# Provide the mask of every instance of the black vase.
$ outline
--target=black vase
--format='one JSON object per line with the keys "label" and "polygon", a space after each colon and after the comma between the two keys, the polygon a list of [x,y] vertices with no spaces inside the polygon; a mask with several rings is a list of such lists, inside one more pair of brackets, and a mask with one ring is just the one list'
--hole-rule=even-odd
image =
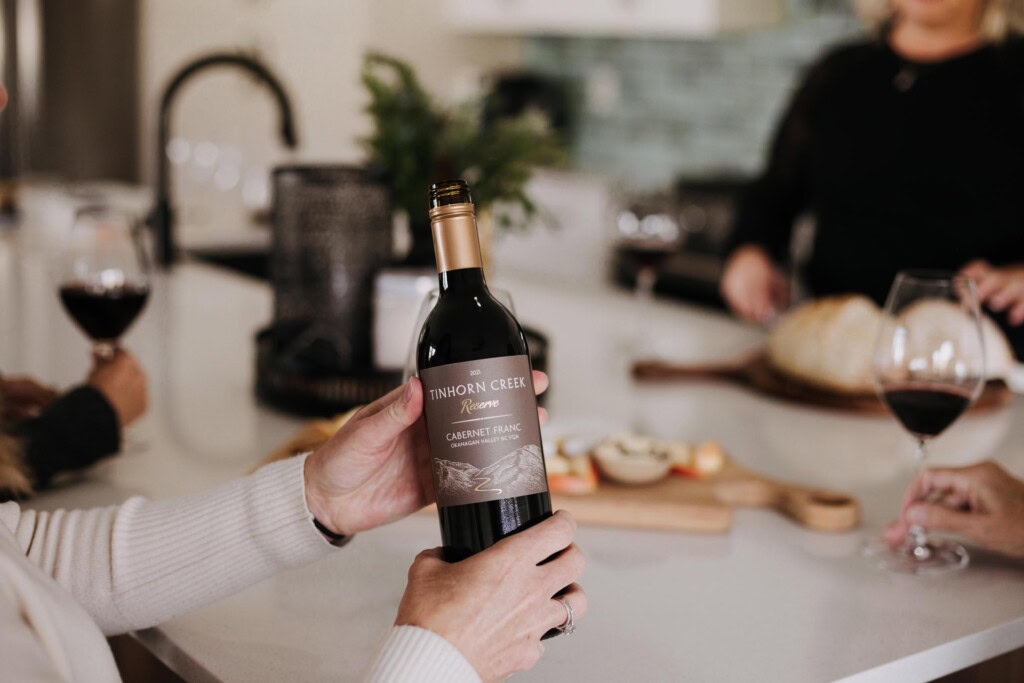
{"label": "black vase", "polygon": [[274,169],[272,277],[274,292],[274,321],[257,335],[256,392],[264,401],[291,412],[328,415],[371,401],[400,383],[401,374],[376,371],[372,356],[371,309],[374,274],[391,262],[391,204],[388,188],[375,173],[355,166],[291,166]]}
{"label": "black vase", "polygon": [[371,366],[371,307],[373,278],[377,270],[388,265],[391,257],[391,237],[390,200],[387,188],[375,175],[358,166],[282,166],[274,170],[273,241],[271,272],[275,296],[274,319],[276,323],[305,323],[317,328],[319,337],[331,347],[338,370],[347,371]]}

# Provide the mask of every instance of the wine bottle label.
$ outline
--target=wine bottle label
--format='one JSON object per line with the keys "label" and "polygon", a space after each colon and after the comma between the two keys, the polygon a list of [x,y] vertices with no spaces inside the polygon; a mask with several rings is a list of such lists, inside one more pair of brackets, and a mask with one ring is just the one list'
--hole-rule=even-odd
{"label": "wine bottle label", "polygon": [[527,355],[518,355],[455,363],[422,370],[420,376],[424,391],[426,424],[431,454],[436,499],[439,506],[463,505],[544,492],[548,489],[532,378]]}

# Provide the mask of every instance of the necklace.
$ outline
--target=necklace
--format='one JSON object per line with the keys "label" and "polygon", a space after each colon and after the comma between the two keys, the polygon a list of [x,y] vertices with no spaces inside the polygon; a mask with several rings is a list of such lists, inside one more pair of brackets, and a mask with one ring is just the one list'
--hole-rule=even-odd
{"label": "necklace", "polygon": [[893,79],[893,86],[900,92],[907,92],[913,87],[917,80],[919,74],[917,69],[914,65],[904,64],[897,72]]}

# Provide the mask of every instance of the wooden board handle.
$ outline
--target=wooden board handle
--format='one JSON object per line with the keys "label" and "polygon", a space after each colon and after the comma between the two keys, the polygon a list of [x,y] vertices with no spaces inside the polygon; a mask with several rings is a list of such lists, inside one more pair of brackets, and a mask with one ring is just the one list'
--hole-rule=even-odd
{"label": "wooden board handle", "polygon": [[859,504],[855,499],[844,494],[827,491],[788,486],[780,487],[779,496],[776,507],[781,511],[803,525],[815,530],[836,532],[849,530],[858,526],[860,515]]}
{"label": "wooden board handle", "polygon": [[849,495],[825,490],[808,488],[771,480],[741,469],[740,475],[714,484],[712,488],[717,498],[730,505],[749,507],[767,507],[776,509],[797,522],[813,530],[833,532],[845,531],[856,527],[859,522],[860,514],[858,502]]}

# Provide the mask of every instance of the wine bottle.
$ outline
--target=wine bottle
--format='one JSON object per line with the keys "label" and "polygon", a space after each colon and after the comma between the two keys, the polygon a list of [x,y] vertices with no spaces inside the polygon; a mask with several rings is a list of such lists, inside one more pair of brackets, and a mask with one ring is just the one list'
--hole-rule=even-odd
{"label": "wine bottle", "polygon": [[455,563],[552,514],[527,342],[515,317],[491,295],[485,282],[473,203],[468,184],[460,179],[431,185],[429,202],[431,224],[439,281],[439,298],[420,331],[417,350],[417,365],[424,392],[424,410],[445,560]]}

